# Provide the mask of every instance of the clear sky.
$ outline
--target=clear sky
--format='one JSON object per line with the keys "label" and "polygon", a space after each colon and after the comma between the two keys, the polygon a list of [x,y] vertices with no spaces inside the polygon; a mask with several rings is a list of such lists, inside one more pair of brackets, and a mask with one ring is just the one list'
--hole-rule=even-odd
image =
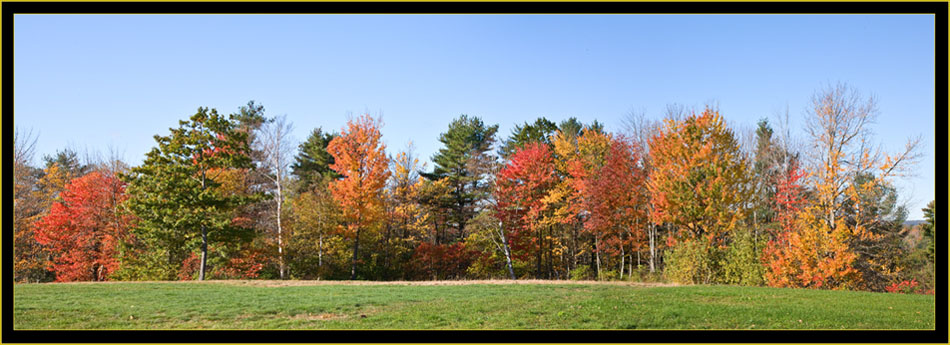
{"label": "clear sky", "polygon": [[922,219],[922,209],[935,195],[934,17],[926,15],[111,15],[15,15],[14,20],[14,105],[16,127],[38,131],[37,159],[66,147],[104,151],[110,145],[120,150],[130,165],[140,164],[154,143],[153,134],[163,134],[204,105],[229,114],[252,99],[264,106],[269,116],[286,114],[296,127],[294,137],[300,142],[316,127],[338,131],[349,115],[367,112],[384,117],[383,137],[389,153],[395,153],[412,140],[419,156],[426,160],[439,148],[438,136],[458,114],[478,115],[489,124],[500,124],[500,135],[507,136],[514,125],[543,116],[558,122],[573,115],[587,124],[596,118],[612,131],[621,130],[621,119],[633,109],[659,119],[669,103],[695,107],[718,102],[722,114],[734,127],[753,127],[758,119],[789,110],[793,133],[803,139],[802,119],[811,95],[824,85],[841,81],[877,98],[880,112],[873,129],[886,150],[898,151],[909,136],[924,135],[924,155],[917,176],[897,181],[902,197],[909,201],[910,219]]}

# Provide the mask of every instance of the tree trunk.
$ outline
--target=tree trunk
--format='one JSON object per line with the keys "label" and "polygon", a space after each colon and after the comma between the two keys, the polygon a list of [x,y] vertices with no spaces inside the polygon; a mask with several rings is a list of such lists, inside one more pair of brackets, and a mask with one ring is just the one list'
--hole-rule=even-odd
{"label": "tree trunk", "polygon": [[513,271],[513,268],[510,251],[510,248],[507,241],[507,238],[504,233],[504,229],[500,224],[499,232],[503,246],[506,263],[509,274],[512,280],[516,280],[516,277]]}
{"label": "tree trunk", "polygon": [[318,238],[318,279],[322,277],[322,251],[323,243],[322,245],[323,234],[321,233]]}
{"label": "tree trunk", "polygon": [[542,233],[540,229],[538,229],[538,242],[537,257],[536,274],[536,278],[539,279],[541,278],[542,256],[543,246],[543,241],[541,233]]}
{"label": "tree trunk", "polygon": [[282,232],[281,212],[282,208],[282,188],[280,180],[280,171],[278,168],[277,173],[278,173],[277,180],[277,226],[278,248],[279,269],[280,279],[286,279],[286,268],[283,251]]}
{"label": "tree trunk", "polygon": [[[553,263],[554,265],[553,248],[554,243],[552,239],[552,241],[548,241],[547,262],[547,278],[551,280],[554,276],[554,268]],[[553,234],[553,229],[549,232]]]}
{"label": "tree trunk", "polygon": [[599,241],[595,236],[595,243],[594,250],[596,258],[596,277],[598,280],[601,276],[601,262],[599,252]]}
{"label": "tree trunk", "polygon": [[596,258],[593,252],[597,249],[596,248],[595,240],[592,235],[590,239],[590,244],[591,252],[589,253],[590,257],[589,267],[590,267],[591,272],[596,275],[597,271]]}
{"label": "tree trunk", "polygon": [[201,227],[202,242],[201,249],[200,271],[199,274],[199,281],[203,281],[205,278],[206,267],[207,253],[207,233],[206,228],[203,224]]}
{"label": "tree trunk", "polygon": [[[620,271],[619,276],[620,280],[623,280],[623,276],[625,260],[625,253],[624,248],[621,241],[621,258],[619,270]],[[622,237],[621,240],[622,242]]]}
{"label": "tree trunk", "polygon": [[[201,257],[199,273],[199,281],[203,281],[205,277],[206,266],[207,252],[207,233],[206,226],[202,223],[201,228],[202,243],[201,250]],[[206,170],[202,169],[201,187],[203,191],[206,187],[205,179],[206,181]]]}
{"label": "tree trunk", "polygon": [[[633,263],[632,252],[631,255],[628,272],[628,276],[632,277],[633,271],[634,273]],[[640,250],[638,250],[637,253],[637,267],[638,271],[641,266],[640,259]]]}
{"label": "tree trunk", "polygon": [[571,266],[569,266],[569,270],[568,276],[570,276],[570,272],[572,269],[576,269],[577,265],[577,226],[573,224],[571,225],[572,239],[572,247],[570,251],[571,255]]}
{"label": "tree trunk", "polygon": [[655,238],[656,232],[654,224],[650,224],[648,232],[649,236],[650,255],[649,264],[650,272],[653,273],[655,272]]}
{"label": "tree trunk", "polygon": [[355,242],[354,242],[352,262],[351,263],[351,275],[350,279],[355,281],[356,277],[356,270],[359,246],[360,228],[357,228]]}

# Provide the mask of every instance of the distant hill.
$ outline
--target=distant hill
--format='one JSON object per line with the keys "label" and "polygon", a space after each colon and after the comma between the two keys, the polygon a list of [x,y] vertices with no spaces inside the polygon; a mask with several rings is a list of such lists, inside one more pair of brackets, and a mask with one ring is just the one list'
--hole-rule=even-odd
{"label": "distant hill", "polygon": [[903,223],[904,226],[915,226],[921,223],[925,222],[925,220],[908,220]]}

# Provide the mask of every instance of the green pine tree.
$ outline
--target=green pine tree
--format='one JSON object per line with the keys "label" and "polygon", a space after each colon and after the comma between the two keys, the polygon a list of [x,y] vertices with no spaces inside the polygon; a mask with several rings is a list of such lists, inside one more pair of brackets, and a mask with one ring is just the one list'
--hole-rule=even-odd
{"label": "green pine tree", "polygon": [[502,157],[508,158],[517,151],[517,149],[528,143],[538,142],[543,143],[553,148],[550,138],[558,129],[557,124],[543,117],[539,117],[534,123],[530,123],[526,122],[522,125],[516,125],[508,139],[504,141],[499,151]]}
{"label": "green pine tree", "polygon": [[455,239],[464,238],[465,225],[477,214],[477,204],[487,198],[490,193],[487,172],[476,168],[477,162],[490,152],[499,125],[486,126],[479,117],[475,116],[470,117],[464,114],[450,122],[448,131],[441,134],[439,140],[444,146],[433,157],[434,169],[432,173],[421,174],[432,181],[446,178],[451,191],[451,197],[443,207],[451,210],[449,220],[450,225],[455,228]]}
{"label": "green pine tree", "polygon": [[317,183],[325,184],[342,176],[330,168],[330,165],[334,164],[334,157],[328,153],[327,146],[336,136],[336,134],[330,133],[324,133],[321,128],[316,128],[311,133],[307,140],[299,145],[299,150],[294,162],[291,167],[293,175],[298,178],[298,192],[301,193],[312,190]]}
{"label": "green pine tree", "polygon": [[131,272],[126,276],[135,279],[176,279],[183,262],[194,251],[200,251],[199,281],[206,275],[209,243],[222,244],[248,240],[254,230],[232,225],[232,209],[263,199],[263,194],[241,195],[226,195],[218,188],[220,184],[215,181],[215,175],[223,169],[254,169],[248,154],[247,132],[238,130],[232,114],[230,121],[213,109],[201,108],[188,121],[179,121],[179,128],[170,128],[170,136],[155,136],[158,147],[153,148],[142,165],[121,176],[128,183],[127,192],[130,196],[125,205],[138,219],[138,224],[132,231],[137,242],[124,250],[123,266],[128,265]]}

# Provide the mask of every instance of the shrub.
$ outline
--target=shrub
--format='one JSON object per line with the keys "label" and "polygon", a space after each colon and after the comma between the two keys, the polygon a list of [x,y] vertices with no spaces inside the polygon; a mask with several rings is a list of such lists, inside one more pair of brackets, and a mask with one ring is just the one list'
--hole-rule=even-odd
{"label": "shrub", "polygon": [[577,267],[570,272],[570,279],[575,281],[580,280],[585,280],[590,279],[592,275],[589,266],[583,265]]}
{"label": "shrub", "polygon": [[915,280],[906,281],[906,280],[899,283],[895,283],[890,285],[885,288],[888,292],[892,293],[909,294],[907,293],[916,294],[933,294],[935,290],[927,290],[922,286]]}
{"label": "shrub", "polygon": [[617,280],[619,277],[619,272],[616,270],[601,270],[599,277],[598,275],[598,280],[603,281],[613,280]]}
{"label": "shrub", "polygon": [[762,250],[756,247],[755,238],[751,231],[737,231],[730,246],[725,250],[720,264],[722,275],[721,282],[727,284],[749,286],[758,286],[764,284],[764,278],[765,268],[762,264],[761,257]]}
{"label": "shrub", "polygon": [[717,250],[712,246],[701,240],[689,240],[691,241],[680,242],[674,247],[667,251],[665,258],[666,261],[665,274],[668,279],[673,282],[683,284],[707,284],[716,282],[716,273],[717,269],[714,265]]}

